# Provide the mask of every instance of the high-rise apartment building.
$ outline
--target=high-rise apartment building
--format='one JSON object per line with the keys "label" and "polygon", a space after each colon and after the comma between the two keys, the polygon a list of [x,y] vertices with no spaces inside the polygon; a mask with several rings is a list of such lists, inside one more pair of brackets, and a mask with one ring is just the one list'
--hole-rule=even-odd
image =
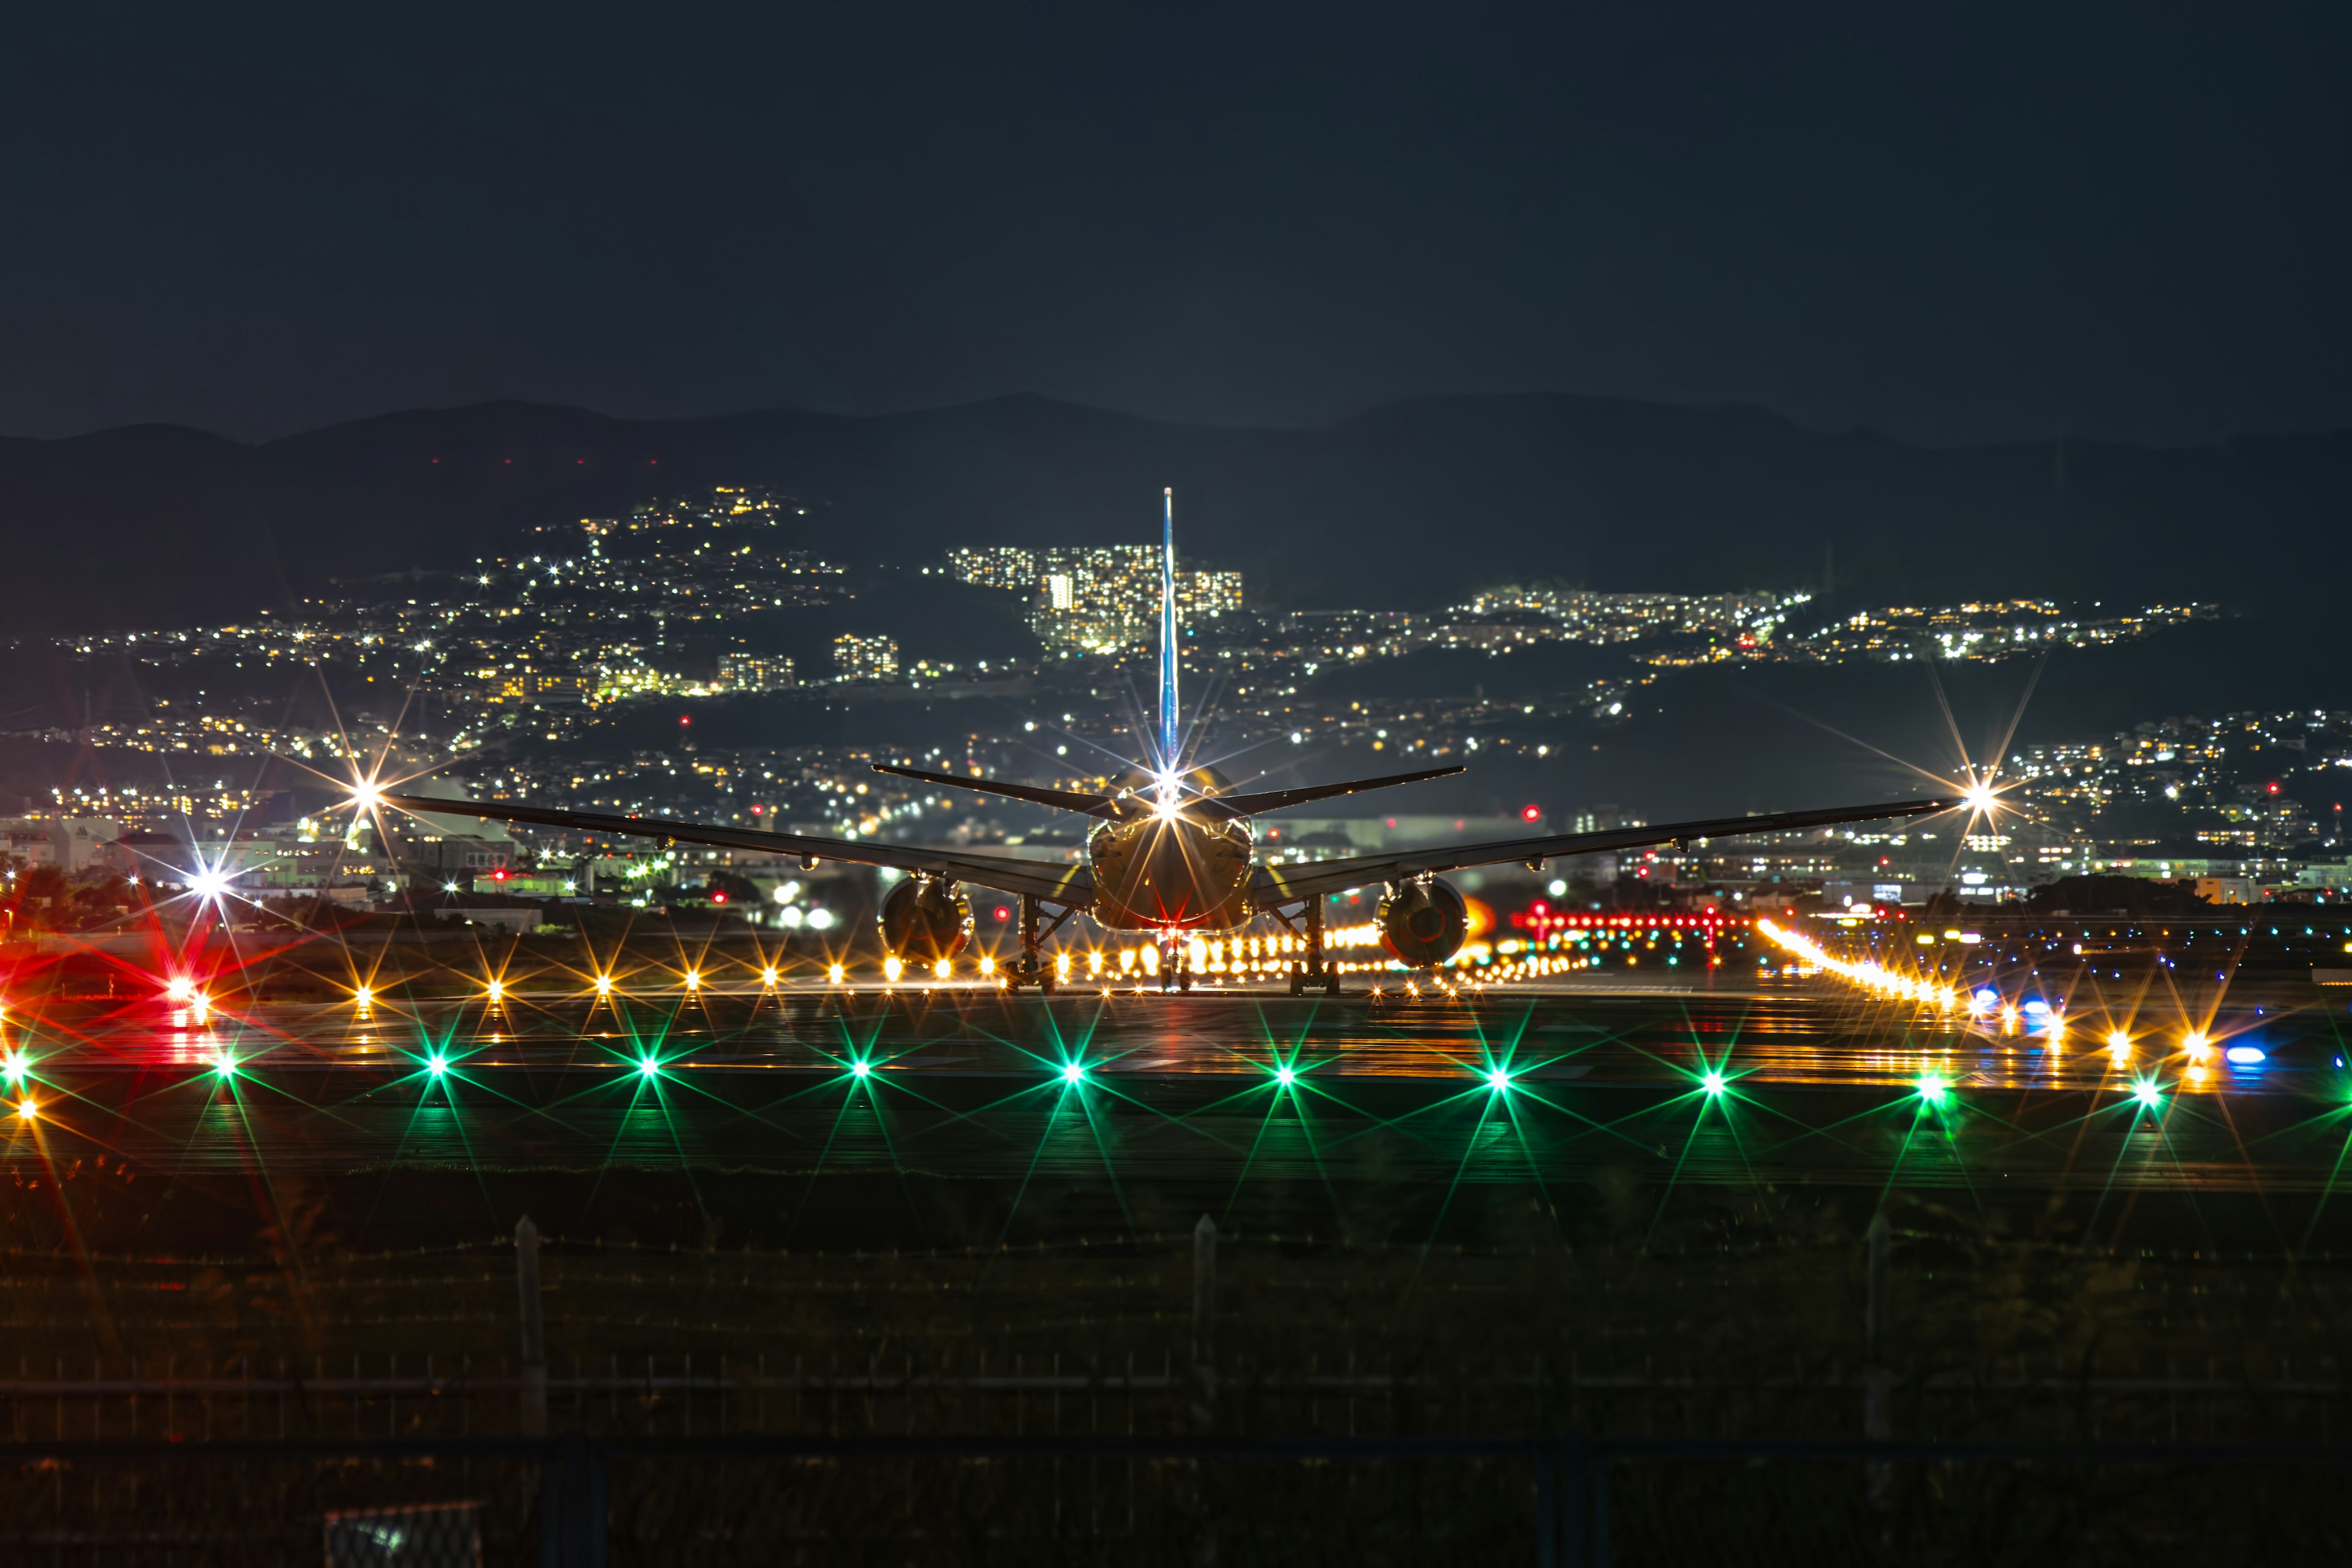
{"label": "high-rise apartment building", "polygon": [[1002,546],[960,547],[948,552],[949,574],[958,581],[1027,595],[1036,589],[1039,576],[1036,552],[1024,547]]}
{"label": "high-rise apartment building", "polygon": [[765,692],[793,688],[798,685],[793,659],[785,656],[739,650],[720,654],[719,661],[719,684],[731,690]]}
{"label": "high-rise apartment building", "polygon": [[845,634],[834,639],[833,649],[836,678],[843,681],[888,681],[897,679],[899,667],[898,646],[894,637]]}
{"label": "high-rise apartment building", "polygon": [[1185,624],[1195,624],[1241,610],[1243,604],[1243,575],[1237,571],[1197,570],[1178,573],[1177,586],[1180,614]]}

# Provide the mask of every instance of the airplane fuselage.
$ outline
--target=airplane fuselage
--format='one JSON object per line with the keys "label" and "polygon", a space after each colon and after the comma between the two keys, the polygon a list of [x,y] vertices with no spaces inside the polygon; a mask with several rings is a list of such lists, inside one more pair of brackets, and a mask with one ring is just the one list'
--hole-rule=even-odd
{"label": "airplane fuselage", "polygon": [[1117,930],[1214,932],[1235,929],[1248,922],[1252,911],[1247,897],[1254,855],[1254,835],[1247,818],[1193,819],[1179,812],[1105,823],[1091,833],[1087,848],[1097,896],[1091,914],[1102,926]]}

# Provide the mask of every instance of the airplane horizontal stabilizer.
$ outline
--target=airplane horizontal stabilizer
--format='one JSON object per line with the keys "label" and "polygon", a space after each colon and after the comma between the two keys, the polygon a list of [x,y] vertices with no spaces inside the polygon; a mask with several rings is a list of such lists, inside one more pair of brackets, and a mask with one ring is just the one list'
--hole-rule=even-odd
{"label": "airplane horizontal stabilizer", "polygon": [[1461,764],[1381,777],[1283,790],[1216,796],[1202,805],[1237,816],[1257,815],[1361,792],[1394,786],[1460,773],[1466,770]]}
{"label": "airplane horizontal stabilizer", "polygon": [[965,777],[877,763],[870,767],[877,773],[1017,800],[1099,817],[1116,817],[1121,814],[1112,797],[1106,795],[1001,783],[982,778]]}

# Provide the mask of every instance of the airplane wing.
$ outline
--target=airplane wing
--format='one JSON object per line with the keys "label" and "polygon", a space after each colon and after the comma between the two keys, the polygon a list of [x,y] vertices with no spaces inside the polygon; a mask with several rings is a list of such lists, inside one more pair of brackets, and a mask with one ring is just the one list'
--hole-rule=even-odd
{"label": "airplane wing", "polygon": [[456,816],[795,856],[885,867],[940,877],[1076,908],[1088,908],[1094,900],[1090,872],[1084,867],[981,854],[720,826],[669,819],[558,810],[499,802],[475,802],[389,794],[376,797],[386,806],[407,812]]}
{"label": "airplane wing", "polygon": [[1719,838],[1925,815],[1951,809],[1965,804],[1958,797],[1886,803],[1883,805],[1762,815],[1436,847],[1287,867],[1260,866],[1253,877],[1252,900],[1258,909],[1269,910],[1349,889],[1471,867],[1532,861],[1708,838]]}

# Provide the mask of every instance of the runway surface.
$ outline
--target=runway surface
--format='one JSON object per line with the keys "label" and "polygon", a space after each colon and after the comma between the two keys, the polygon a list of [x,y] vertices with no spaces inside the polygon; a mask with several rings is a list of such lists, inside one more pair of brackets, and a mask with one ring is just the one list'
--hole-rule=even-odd
{"label": "runway surface", "polygon": [[[516,994],[496,1002],[266,1006],[245,1017],[148,1004],[70,1006],[0,1025],[15,1072],[6,1158],[19,1171],[94,1154],[167,1178],[240,1172],[709,1173],[1092,1184],[1111,1194],[1150,1181],[1234,1189],[1255,1184],[1563,1186],[1621,1172],[1647,1184],[2315,1192],[2333,1183],[2346,1152],[2347,1079],[2334,1013],[2247,1003],[2204,1023],[2211,1047],[2183,1052],[2184,1018],[2080,1019],[2063,1027],[1886,1003],[1821,976],[1717,989],[1632,982],[1507,987],[1462,994],[1292,999],[1280,992],[1005,997],[982,986],[826,987],[618,995]],[[2138,1037],[2118,1056],[2105,1031],[2126,1021]]]}

